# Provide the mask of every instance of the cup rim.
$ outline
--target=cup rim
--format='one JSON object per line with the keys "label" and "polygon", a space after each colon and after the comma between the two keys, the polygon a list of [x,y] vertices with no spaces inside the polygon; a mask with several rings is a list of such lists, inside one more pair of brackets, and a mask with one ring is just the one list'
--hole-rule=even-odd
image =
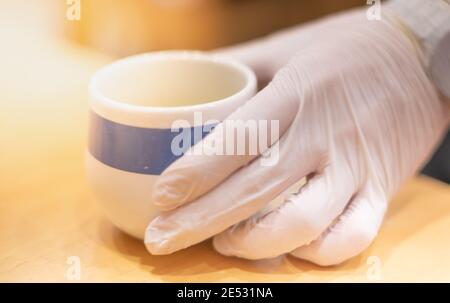
{"label": "cup rim", "polygon": [[[131,56],[112,62],[101,68],[91,77],[89,88],[91,98],[91,102],[99,102],[101,106],[115,110],[137,113],[174,113],[190,111],[201,111],[220,104],[228,103],[234,99],[241,99],[241,97],[250,95],[256,88],[257,82],[255,74],[249,67],[238,61],[228,57],[199,51],[179,50],[172,50],[170,51],[161,51],[145,53]],[[165,106],[151,106],[132,104],[113,99],[101,93],[98,84],[99,79],[109,73],[114,69],[124,65],[135,64],[139,62],[146,62],[163,59],[190,59],[188,60],[216,63],[225,65],[234,69],[243,75],[246,83],[242,88],[233,94],[227,97],[203,103],[190,105],[163,107]]]}

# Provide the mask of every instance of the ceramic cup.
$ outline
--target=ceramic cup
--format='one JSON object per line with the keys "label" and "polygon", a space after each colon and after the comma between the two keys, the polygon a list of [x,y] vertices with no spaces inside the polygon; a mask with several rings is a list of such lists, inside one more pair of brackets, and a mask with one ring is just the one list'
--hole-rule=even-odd
{"label": "ceramic cup", "polygon": [[[159,213],[151,201],[152,187],[160,174],[174,161],[181,156],[178,152],[174,153],[171,144],[175,136],[179,135],[181,129],[173,128],[174,121],[184,121],[184,129],[194,133],[200,127],[202,137],[212,128],[201,125],[213,120],[221,121],[255,94],[256,90],[256,78],[253,72],[247,67],[230,59],[198,52],[167,51],[134,56],[117,61],[99,70],[93,77],[90,84],[90,115],[89,136],[86,159],[86,165],[88,180],[96,199],[110,220],[123,231],[137,238],[143,238],[147,224]],[[194,135],[190,145],[201,139]]]}

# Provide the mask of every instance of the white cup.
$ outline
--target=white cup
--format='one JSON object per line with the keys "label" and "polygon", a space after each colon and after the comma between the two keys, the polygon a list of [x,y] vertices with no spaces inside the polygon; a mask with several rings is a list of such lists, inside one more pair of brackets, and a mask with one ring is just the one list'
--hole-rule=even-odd
{"label": "white cup", "polygon": [[229,59],[199,52],[185,51],[167,51],[134,56],[117,61],[99,70],[93,77],[90,84],[91,110],[88,147],[86,154],[86,164],[88,180],[97,200],[110,220],[123,231],[137,238],[143,238],[147,224],[159,213],[151,201],[151,191],[154,183],[163,170],[179,156],[173,153],[170,145],[172,138],[178,134],[171,130],[174,121],[185,120],[194,128],[200,127],[198,119],[194,119],[194,113],[203,115],[200,124],[210,120],[221,121],[255,94],[256,90],[256,76],[247,66]]}

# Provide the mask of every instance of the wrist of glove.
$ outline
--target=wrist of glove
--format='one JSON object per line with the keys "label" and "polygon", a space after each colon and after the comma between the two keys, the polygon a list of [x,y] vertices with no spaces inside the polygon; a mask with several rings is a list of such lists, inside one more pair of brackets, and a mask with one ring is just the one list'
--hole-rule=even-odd
{"label": "wrist of glove", "polygon": [[391,0],[386,3],[384,11],[385,16],[392,20],[410,36],[414,39],[418,48],[423,65],[428,75],[445,100],[450,99],[450,75],[448,71],[450,70],[450,1],[446,0],[430,0],[426,1],[418,0]]}
{"label": "wrist of glove", "polygon": [[[264,157],[252,155],[203,155],[187,154],[175,162],[163,173],[155,186],[152,201],[165,211],[148,225],[145,241],[147,248],[152,254],[168,254],[212,237],[215,249],[225,255],[254,259],[275,257],[286,253],[322,265],[337,264],[356,255],[366,248],[375,237],[381,225],[390,198],[404,181],[416,171],[432,152],[449,123],[449,107],[439,100],[437,91],[424,72],[413,45],[401,30],[389,23],[368,21],[364,11],[354,11],[298,28],[274,37],[225,52],[247,62],[265,78],[275,74],[271,82],[253,98],[226,120],[252,120],[279,121],[279,136],[269,152],[277,152],[277,161],[272,165],[263,165]],[[308,182],[271,211],[261,213],[276,197],[306,176]],[[225,140],[222,123],[200,145]]]}

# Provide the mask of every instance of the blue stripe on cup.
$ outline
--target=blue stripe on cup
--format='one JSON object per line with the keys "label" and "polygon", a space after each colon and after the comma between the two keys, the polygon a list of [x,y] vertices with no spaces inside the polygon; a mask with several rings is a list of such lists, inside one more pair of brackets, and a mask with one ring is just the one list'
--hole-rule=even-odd
{"label": "blue stripe on cup", "polygon": [[169,165],[183,155],[181,154],[174,154],[171,147],[172,141],[176,136],[190,136],[190,138],[183,137],[186,141],[190,139],[190,144],[186,144],[184,151],[189,147],[195,144],[207,135],[214,126],[198,126],[187,129],[180,129],[176,130],[168,129],[135,127],[117,123],[106,119],[91,111],[88,148],[91,155],[101,162],[109,166],[125,171],[142,174],[155,175],[160,175]]}

